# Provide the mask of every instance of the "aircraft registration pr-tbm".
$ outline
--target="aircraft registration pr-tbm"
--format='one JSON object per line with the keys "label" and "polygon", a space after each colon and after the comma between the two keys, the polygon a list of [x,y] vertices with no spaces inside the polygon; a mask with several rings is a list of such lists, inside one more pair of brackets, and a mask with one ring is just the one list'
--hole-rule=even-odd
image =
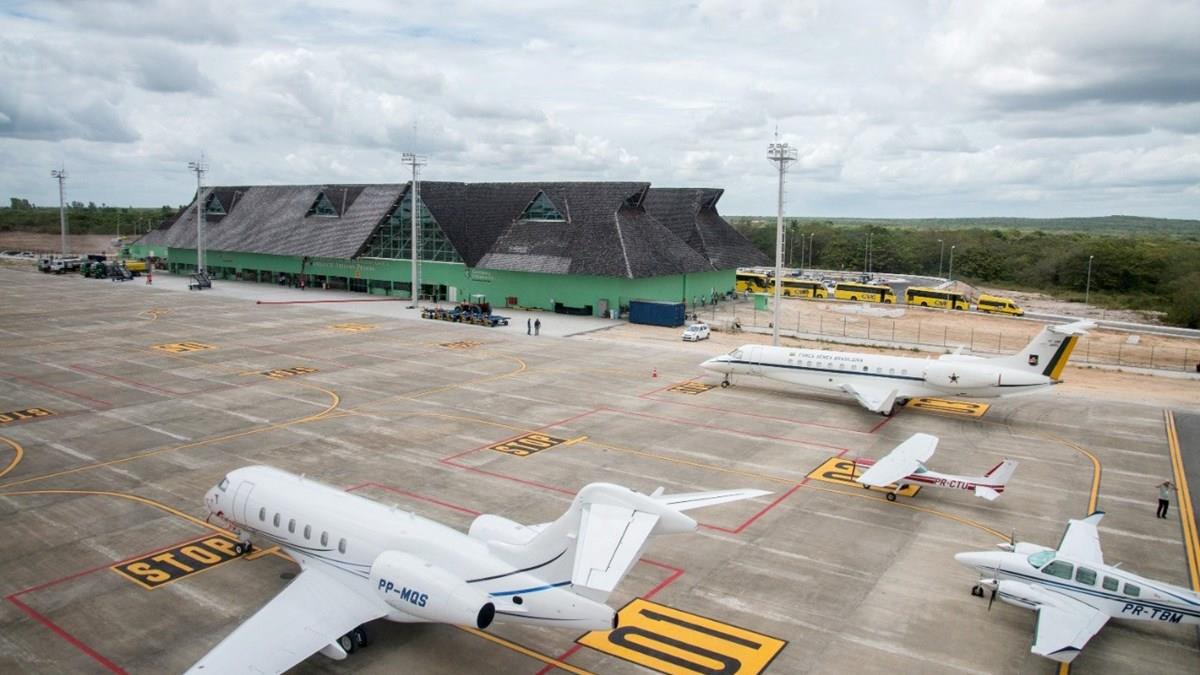
{"label": "aircraft registration pr-tbm", "polygon": [[976,398],[992,398],[1033,392],[1061,382],[1061,373],[1080,335],[1095,324],[1085,320],[1063,325],[1047,326],[1018,354],[988,358],[948,353],[936,359],[905,357],[748,344],[702,363],[703,368],[725,374],[722,386],[729,386],[732,375],[754,375],[818,389],[842,391],[853,395],[865,409],[889,416],[898,405],[917,397],[962,396]]}
{"label": "aircraft registration pr-tbm", "polygon": [[466,534],[420,516],[271,467],[251,466],[232,471],[204,496],[208,512],[234,529],[247,551],[251,535],[281,547],[303,569],[294,581],[190,668],[188,673],[284,672],[316,652],[340,660],[368,641],[363,624],[381,618],[397,622],[437,622],[486,628],[494,619],[579,630],[615,629],[618,615],[604,601],[640,556],[651,535],[694,531],[698,523],[682,511],[770,494],[760,490],[731,490],[664,495],[661,489],[649,495],[611,484],[593,482],[580,490],[565,514],[549,524],[526,526],[495,515],[478,515]]}
{"label": "aircraft registration pr-tbm", "polygon": [[955,561],[979,571],[980,580],[972,589],[972,595],[983,596],[985,588],[991,591],[988,607],[998,597],[1006,603],[1038,611],[1032,653],[1069,664],[1110,618],[1118,618],[1181,624],[1200,624],[1200,594],[1176,586],[1142,577],[1103,561],[1097,527],[1104,514],[1098,511],[1081,520],[1070,519],[1057,550],[1025,542],[999,544],[1000,551],[963,552],[955,555]]}

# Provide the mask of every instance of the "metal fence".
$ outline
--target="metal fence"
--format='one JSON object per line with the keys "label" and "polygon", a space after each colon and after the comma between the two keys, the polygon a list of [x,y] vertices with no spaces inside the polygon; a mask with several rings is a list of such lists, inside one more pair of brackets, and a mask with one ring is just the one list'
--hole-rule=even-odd
{"label": "metal fence", "polygon": [[[826,316],[822,313],[817,316],[798,316],[793,325],[781,324],[781,332],[876,341],[902,345],[939,347],[949,350],[961,347],[975,354],[1008,354],[1020,351],[1040,329],[1034,329],[1020,335],[980,330],[968,325],[927,324],[923,321],[898,321],[888,318],[861,316]],[[1130,344],[1125,340],[1108,336],[1101,338],[1082,336],[1071,357],[1071,363],[1125,366],[1165,370],[1200,372],[1200,347],[1191,348],[1171,346]],[[748,307],[732,306],[733,314],[743,328],[764,328],[770,325],[770,313],[757,312]]]}

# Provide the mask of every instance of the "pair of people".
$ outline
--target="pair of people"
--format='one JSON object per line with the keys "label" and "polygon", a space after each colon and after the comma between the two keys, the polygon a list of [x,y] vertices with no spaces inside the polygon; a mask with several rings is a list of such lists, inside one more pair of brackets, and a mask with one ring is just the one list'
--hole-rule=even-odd
{"label": "pair of people", "polygon": [[539,335],[541,323],[540,318],[531,322],[531,319],[527,319],[527,335]]}

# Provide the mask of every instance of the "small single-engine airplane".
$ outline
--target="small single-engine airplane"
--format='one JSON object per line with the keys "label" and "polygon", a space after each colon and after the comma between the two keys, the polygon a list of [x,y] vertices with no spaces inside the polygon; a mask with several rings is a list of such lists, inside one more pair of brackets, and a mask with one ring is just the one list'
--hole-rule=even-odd
{"label": "small single-engine airplane", "polygon": [[1006,459],[982,476],[963,476],[939,473],[929,470],[924,464],[934,453],[939,439],[935,436],[923,433],[915,433],[880,460],[855,459],[855,467],[869,467],[863,474],[855,479],[866,488],[875,487],[885,488],[895,483],[895,489],[886,493],[888,501],[895,501],[897,493],[910,483],[926,486],[972,491],[976,496],[992,501],[998,498],[1018,465],[1016,461]]}
{"label": "small single-engine airplane", "polygon": [[1047,326],[1020,352],[1014,355],[986,358],[954,353],[931,359],[748,344],[699,364],[703,368],[724,374],[723,387],[730,386],[732,375],[754,375],[817,389],[841,391],[853,395],[864,408],[887,416],[909,399],[919,397],[960,396],[976,398],[993,398],[1033,392],[1061,382],[1062,371],[1080,335],[1095,324],[1085,320],[1067,324]]}
{"label": "small single-engine airplane", "polygon": [[983,597],[985,588],[991,591],[988,609],[997,597],[1008,603],[1038,612],[1031,652],[1059,662],[1070,663],[1094,634],[1111,618],[1118,618],[1184,624],[1200,624],[1200,595],[1187,589],[1138,576],[1121,568],[1103,563],[1097,527],[1104,514],[1098,511],[1081,520],[1070,520],[1057,550],[1025,542],[1000,544],[1001,551],[964,552],[955,555],[956,561],[978,571],[981,579],[972,589],[972,595]]}
{"label": "small single-engine airplane", "polygon": [[525,526],[496,515],[478,515],[466,534],[425,518],[272,467],[252,466],[232,471],[204,496],[209,515],[228,525],[240,539],[237,550],[249,551],[251,535],[279,546],[302,567],[295,580],[191,667],[188,673],[282,673],[318,651],[338,661],[368,642],[364,624],[379,618],[405,623],[431,622],[467,625],[484,629],[495,619],[578,630],[615,629],[618,615],[604,601],[637,560],[651,535],[693,531],[698,524],[682,511],[770,494],[761,490],[743,489],[664,495],[661,488],[649,495],[611,484],[595,482],[580,489],[568,510],[553,523]]}

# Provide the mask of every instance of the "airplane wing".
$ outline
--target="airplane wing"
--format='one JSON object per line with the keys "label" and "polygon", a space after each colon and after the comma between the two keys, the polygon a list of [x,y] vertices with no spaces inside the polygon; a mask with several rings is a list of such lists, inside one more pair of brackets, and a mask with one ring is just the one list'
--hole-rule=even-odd
{"label": "airplane wing", "polygon": [[852,384],[846,383],[841,386],[842,390],[853,395],[863,407],[873,412],[884,413],[890,413],[899,392],[893,388],[886,388],[864,383]]}
{"label": "airplane wing", "polygon": [[186,672],[190,675],[205,673],[283,673],[361,624],[387,614],[386,606],[359,595],[317,568],[307,568],[268,603],[236,629]]}
{"label": "airplane wing", "polygon": [[640,556],[641,551],[659,518],[657,515],[636,510],[628,507],[588,502],[583,508],[571,583],[607,594],[612,591],[628,570]]}
{"label": "airplane wing", "polygon": [[748,489],[729,490],[685,493],[662,495],[660,491],[650,495],[661,503],[671,506],[678,511],[684,511],[699,508],[771,494],[771,491]]}
{"label": "airplane wing", "polygon": [[916,433],[878,461],[855,480],[865,485],[880,487],[892,484],[915,472],[934,454],[939,439],[931,434]]}
{"label": "airplane wing", "polygon": [[1110,616],[1082,602],[1060,595],[1055,604],[1043,604],[1039,606],[1034,641],[1030,651],[1036,654],[1064,663],[1070,663],[1084,646],[1105,624]]}
{"label": "airplane wing", "polygon": [[1058,547],[1058,552],[1067,557],[1096,564],[1104,564],[1098,534],[1097,526],[1104,515],[1103,511],[1098,511],[1081,520],[1070,519]]}

